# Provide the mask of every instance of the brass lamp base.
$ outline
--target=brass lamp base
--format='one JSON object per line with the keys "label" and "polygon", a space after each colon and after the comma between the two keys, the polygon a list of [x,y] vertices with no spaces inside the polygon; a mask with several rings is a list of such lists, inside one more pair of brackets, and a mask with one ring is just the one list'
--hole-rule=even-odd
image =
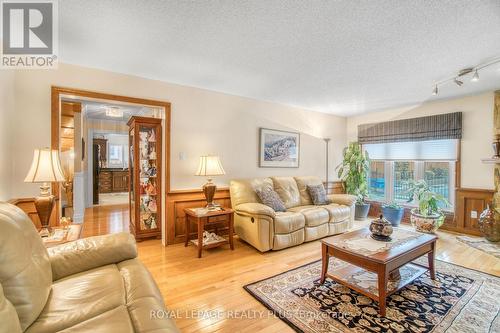
{"label": "brass lamp base", "polygon": [[213,201],[213,198],[217,188],[215,184],[211,182],[213,180],[209,178],[207,183],[203,185],[203,192],[205,196],[207,203],[206,208],[213,208],[217,206]]}
{"label": "brass lamp base", "polygon": [[41,223],[42,228],[39,233],[41,237],[48,237],[51,232],[51,228],[49,225],[50,221],[50,217],[55,203],[55,195],[50,195],[46,189],[41,187],[42,191],[40,196],[35,198],[34,204]]}

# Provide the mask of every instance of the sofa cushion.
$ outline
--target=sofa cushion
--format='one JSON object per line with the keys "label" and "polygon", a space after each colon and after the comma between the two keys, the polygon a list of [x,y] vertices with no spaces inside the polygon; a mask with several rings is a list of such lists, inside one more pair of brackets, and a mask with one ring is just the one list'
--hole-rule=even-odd
{"label": "sofa cushion", "polygon": [[32,325],[28,328],[27,332],[56,332],[78,324],[125,304],[125,290],[123,280],[116,265],[112,264],[69,276],[53,283],[52,291],[45,307],[40,315]]}
{"label": "sofa cushion", "polygon": [[275,212],[285,212],[286,208],[284,204],[279,196],[274,189],[270,188],[267,188],[263,189],[257,189],[256,192],[259,198],[263,204],[268,206],[272,208]]}
{"label": "sofa cushion", "polygon": [[326,209],[328,212],[330,217],[329,222],[340,222],[350,218],[351,211],[350,207],[343,205],[333,204],[329,204],[327,205],[323,205],[319,207]]}
{"label": "sofa cushion", "polygon": [[313,202],[307,189],[308,184],[312,186],[317,185],[322,185],[322,182],[318,177],[314,176],[304,176],[300,177],[294,177],[295,180],[300,194],[300,205],[304,206],[305,205],[311,205],[314,203]]}
{"label": "sofa cushion", "polygon": [[120,332],[134,332],[134,328],[131,321],[129,314],[126,307],[123,305],[98,315],[88,320],[79,323],[66,329],[60,331],[57,333],[86,333],[90,332],[95,333]]}
{"label": "sofa cushion", "polygon": [[64,330],[82,332],[91,327],[93,332],[106,332],[111,322],[120,321],[119,328],[111,331],[130,332],[142,332],[158,330],[163,330],[167,332],[177,332],[175,325],[168,317],[150,319],[151,312],[164,310],[164,303],[162,297],[151,275],[138,259],[131,259],[119,263],[104,266],[66,277],[55,282],[46,306],[36,321],[28,328],[27,333],[55,332]]}
{"label": "sofa cushion", "polygon": [[47,251],[30,218],[19,208],[11,204],[0,202],[0,280],[5,298],[15,307],[22,330],[26,329],[38,316],[46,304],[52,285],[52,271]]}
{"label": "sofa cushion", "polygon": [[304,230],[304,241],[306,242],[314,240],[328,236],[329,229],[329,225],[330,224],[327,223],[316,226],[310,227],[305,226]]}
{"label": "sofa cushion", "polygon": [[300,205],[300,194],[295,179],[292,177],[272,177],[273,182],[275,191],[276,191],[282,200],[286,208],[296,207]]}
{"label": "sofa cushion", "polygon": [[309,185],[307,186],[307,190],[309,194],[314,205],[326,205],[330,203],[330,201],[327,197],[327,195],[324,187],[321,183],[320,185]]}
{"label": "sofa cushion", "polygon": [[293,212],[301,213],[305,218],[305,226],[317,226],[328,222],[330,218],[329,213],[326,209],[317,206],[311,205],[306,206],[301,206],[289,208],[288,211]]}
{"label": "sofa cushion", "polygon": [[275,215],[274,221],[274,228],[275,233],[279,234],[283,234],[288,233],[304,228],[305,224],[305,217],[301,213],[289,212],[280,212]]}
{"label": "sofa cushion", "polygon": [[272,249],[274,250],[278,250],[298,245],[303,243],[305,239],[305,233],[304,229],[299,229],[299,230],[286,234],[275,234],[273,238],[273,244]]}
{"label": "sofa cushion", "polygon": [[230,188],[231,202],[234,207],[241,204],[248,203],[261,203],[259,198],[255,191],[255,190],[259,189],[268,188],[273,188],[273,181],[269,178],[256,178],[252,179],[245,179],[231,180],[230,184]]}

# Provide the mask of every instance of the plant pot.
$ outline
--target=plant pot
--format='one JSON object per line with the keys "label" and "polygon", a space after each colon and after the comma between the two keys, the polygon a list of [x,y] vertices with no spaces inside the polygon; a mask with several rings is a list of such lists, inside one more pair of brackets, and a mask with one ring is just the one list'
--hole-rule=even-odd
{"label": "plant pot", "polygon": [[385,218],[393,225],[391,226],[397,227],[399,226],[403,217],[404,212],[404,208],[403,208],[382,207],[382,213]]}
{"label": "plant pot", "polygon": [[363,204],[356,203],[355,206],[355,219],[358,220],[364,220],[367,218],[370,206],[370,204],[368,203],[361,203]]}
{"label": "plant pot", "polygon": [[443,224],[445,216],[441,214],[436,214],[425,216],[419,213],[417,208],[411,209],[411,221],[412,225],[416,228],[416,231],[433,234],[439,227]]}

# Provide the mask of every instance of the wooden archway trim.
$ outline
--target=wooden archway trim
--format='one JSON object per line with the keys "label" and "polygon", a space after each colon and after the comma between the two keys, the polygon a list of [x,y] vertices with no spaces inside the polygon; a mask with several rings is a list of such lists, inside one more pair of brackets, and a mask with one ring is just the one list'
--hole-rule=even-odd
{"label": "wooden archway trim", "polygon": [[[165,187],[163,192],[165,203],[170,189],[170,139],[171,105],[169,102],[156,100],[125,96],[111,94],[71,88],[52,86],[51,89],[51,148],[59,150],[59,134],[60,112],[60,105],[59,101],[61,95],[68,95],[76,97],[99,99],[135,104],[164,108],[165,112],[165,151],[167,152],[164,157],[165,177]],[[59,198],[59,186],[53,185],[53,191],[57,198]],[[59,215],[59,206],[56,211]],[[163,221],[168,221],[165,216]],[[58,214],[55,220],[59,220]]]}

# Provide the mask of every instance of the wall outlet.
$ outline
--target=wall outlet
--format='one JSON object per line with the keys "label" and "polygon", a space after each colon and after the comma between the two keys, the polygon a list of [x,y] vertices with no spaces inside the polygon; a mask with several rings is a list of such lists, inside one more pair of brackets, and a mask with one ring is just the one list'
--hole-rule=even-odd
{"label": "wall outlet", "polygon": [[478,214],[477,211],[471,211],[470,215],[472,219],[476,219],[478,218]]}
{"label": "wall outlet", "polygon": [[185,160],[186,158],[186,153],[184,152],[180,152],[179,155],[179,160]]}

